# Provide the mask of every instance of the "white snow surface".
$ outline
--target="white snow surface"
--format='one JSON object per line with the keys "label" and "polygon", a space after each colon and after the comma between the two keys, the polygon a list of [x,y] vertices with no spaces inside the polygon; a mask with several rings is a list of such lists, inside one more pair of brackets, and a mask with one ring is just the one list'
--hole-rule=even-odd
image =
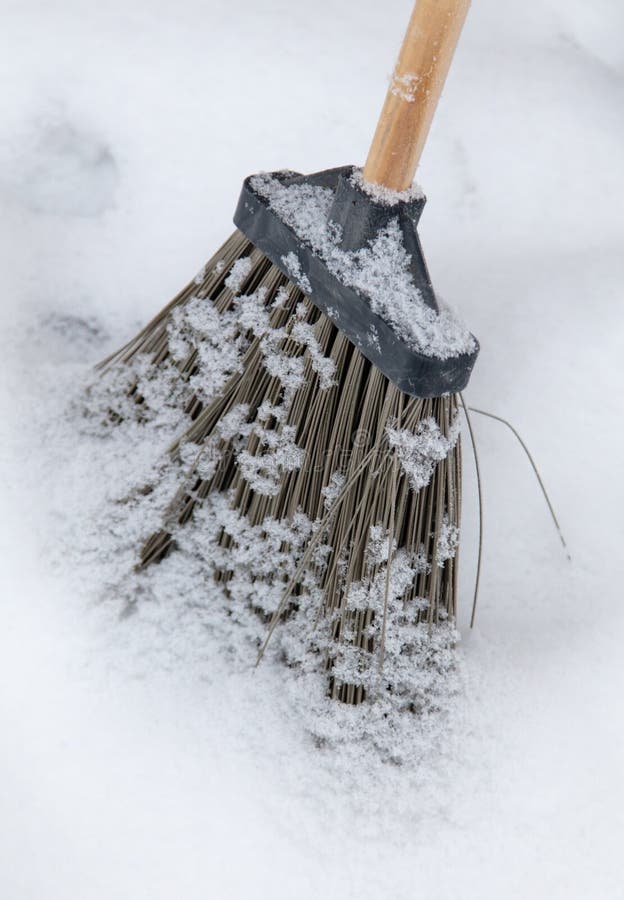
{"label": "white snow surface", "polygon": [[498,423],[474,416],[485,491],[485,554],[477,627],[468,629],[476,546],[475,483],[467,451],[461,547],[461,688],[445,718],[412,732],[420,750],[412,766],[393,766],[352,745],[333,750],[314,746],[287,669],[228,656],[202,616],[204,598],[182,596],[173,577],[159,601],[142,601],[123,619],[119,585],[134,558],[131,546],[112,556],[121,522],[109,519],[110,502],[158,467],[174,423],[163,423],[160,441],[124,437],[79,433],[71,406],[91,365],[126,341],[184,285],[226,237],[243,176],[261,170],[311,171],[363,161],[409,10],[404,2],[341,4],[294,5],[157,0],[96,4],[90,0],[3,0],[0,111],[0,257],[3,375],[0,399],[2,484],[0,682],[0,896],[9,900],[108,900],[120,898],[386,898],[397,900],[463,898],[618,898],[622,896],[624,620],[620,581],[624,488],[622,248],[624,9],[617,0],[547,0],[474,3],[417,178],[430,198],[419,228],[436,289],[458,306],[483,348],[465,399],[513,420],[534,451],[570,545],[572,564],[563,555],[521,451]]}

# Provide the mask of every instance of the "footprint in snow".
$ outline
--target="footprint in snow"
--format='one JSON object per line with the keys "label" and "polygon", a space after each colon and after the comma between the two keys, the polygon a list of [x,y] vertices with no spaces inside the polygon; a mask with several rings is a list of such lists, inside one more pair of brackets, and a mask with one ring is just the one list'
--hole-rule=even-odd
{"label": "footprint in snow", "polygon": [[32,211],[51,214],[88,217],[98,216],[113,205],[114,195],[119,178],[118,168],[110,149],[97,135],[78,128],[67,120],[39,122],[17,148],[14,165],[5,170],[3,179],[12,196]]}
{"label": "footprint in snow", "polygon": [[110,336],[101,320],[96,315],[81,316],[57,310],[43,311],[36,315],[26,331],[26,340],[21,356],[27,360],[30,356],[39,361],[43,359],[52,363],[75,363],[93,365],[105,356]]}

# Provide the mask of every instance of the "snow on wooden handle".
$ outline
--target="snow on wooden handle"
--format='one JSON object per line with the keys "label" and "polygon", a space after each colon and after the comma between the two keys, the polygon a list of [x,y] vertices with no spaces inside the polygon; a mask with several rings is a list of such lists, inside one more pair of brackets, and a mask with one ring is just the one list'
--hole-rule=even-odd
{"label": "snow on wooden handle", "polygon": [[470,0],[416,0],[415,5],[392,78],[363,173],[364,180],[399,191],[406,190],[411,186],[433,117],[470,4]]}

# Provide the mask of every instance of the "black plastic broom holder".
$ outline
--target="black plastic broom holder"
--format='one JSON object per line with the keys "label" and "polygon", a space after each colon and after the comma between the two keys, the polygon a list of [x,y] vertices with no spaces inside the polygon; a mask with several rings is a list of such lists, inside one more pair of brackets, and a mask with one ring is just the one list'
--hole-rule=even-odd
{"label": "black plastic broom holder", "polygon": [[[372,312],[368,298],[339,280],[326,266],[322,259],[270,206],[269,201],[252,188],[251,176],[245,180],[234,217],[234,223],[263,254],[288,277],[303,287],[310,299],[358,349],[364,356],[401,390],[411,395],[424,398],[459,392],[466,387],[479,351],[477,340],[473,351],[444,359],[425,355],[409,347],[381,317]],[[410,269],[415,285],[427,306],[439,310],[417,232],[417,225],[426,201],[423,196],[390,204],[380,202],[363,191],[353,179],[354,168],[349,166],[324,171],[307,176],[291,172],[277,172],[270,175],[285,185],[300,184],[329,188],[335,193],[328,219],[341,227],[341,249],[352,251],[364,247],[393,219],[398,219],[405,249],[410,256]],[[293,253],[297,256],[299,268],[294,278],[292,268],[284,259]]]}

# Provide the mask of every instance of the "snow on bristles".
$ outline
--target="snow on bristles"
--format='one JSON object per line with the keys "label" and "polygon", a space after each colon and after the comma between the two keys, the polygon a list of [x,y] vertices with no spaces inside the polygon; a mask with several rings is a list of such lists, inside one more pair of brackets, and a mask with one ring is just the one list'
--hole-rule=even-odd
{"label": "snow on bristles", "polygon": [[454,558],[459,544],[460,531],[459,526],[449,523],[447,516],[443,520],[437,540],[435,555],[436,564],[441,568],[447,560]]}
{"label": "snow on bristles", "polygon": [[228,276],[225,281],[225,284],[233,294],[239,294],[243,284],[249,275],[252,269],[252,261],[250,257],[244,257],[236,260],[231,268]]}
{"label": "snow on bristles", "polygon": [[324,355],[316,338],[314,328],[312,325],[302,322],[296,322],[292,329],[291,336],[293,340],[297,341],[306,347],[311,361],[312,369],[319,375],[319,386],[321,390],[326,390],[335,384],[334,378],[335,374],[335,362]]}
{"label": "snow on bristles", "polygon": [[459,417],[457,415],[451,425],[448,436],[444,435],[437,421],[432,416],[422,420],[414,431],[408,429],[386,428],[390,445],[395,452],[403,469],[409,478],[410,483],[415,490],[420,490],[429,484],[437,463],[446,457],[454,447],[459,437],[460,425]]}
{"label": "snow on bristles", "polygon": [[[409,743],[388,742],[388,731],[414,734],[404,720],[440,711],[456,689],[454,656],[456,579],[454,549],[459,531],[458,403],[453,396],[424,400],[404,395],[360,355],[329,319],[321,315],[301,290],[305,280],[295,257],[290,263],[295,285],[239,236],[232,239],[205,268],[203,284],[191,283],[149,327],[110,361],[91,387],[85,413],[92,429],[115,422],[120,440],[158,442],[170,448],[160,466],[149,470],[132,496],[132,516],[145,518],[132,539],[140,548],[137,570],[128,574],[118,594],[134,604],[138,596],[187,597],[203,621],[223,634],[224,647],[249,660],[261,652],[269,665],[288,665],[292,682],[312,680],[301,714],[311,732],[324,744],[344,739],[369,741],[388,759],[407,759]],[[382,287],[386,270],[376,267],[376,255],[399,252],[389,232],[361,255],[351,275]],[[312,224],[318,196],[313,190],[300,214]],[[367,711],[360,717],[333,710],[342,704]]]}
{"label": "snow on bristles", "polygon": [[322,493],[324,500],[324,508],[326,511],[331,509],[335,501],[342,491],[345,485],[345,476],[339,472],[334,472],[331,476],[328,484],[323,488]]}
{"label": "snow on bristles", "polygon": [[279,493],[281,481],[284,474],[300,468],[305,457],[305,453],[295,442],[296,430],[290,426],[284,426],[278,431],[255,427],[252,432],[258,439],[258,445],[263,453],[253,453],[243,450],[235,456],[242,476],[257,495],[274,496]]}
{"label": "snow on bristles", "polygon": [[127,345],[100,364],[89,384],[81,408],[86,429],[97,430],[102,427],[136,423],[166,428],[187,416],[192,417],[219,392],[232,374],[238,370],[249,344],[249,335],[242,329],[232,292],[225,287],[225,279],[234,272],[236,285],[245,270],[250,271],[251,260],[235,270],[236,263],[251,245],[239,234],[235,233],[180,294],[166,307]]}

